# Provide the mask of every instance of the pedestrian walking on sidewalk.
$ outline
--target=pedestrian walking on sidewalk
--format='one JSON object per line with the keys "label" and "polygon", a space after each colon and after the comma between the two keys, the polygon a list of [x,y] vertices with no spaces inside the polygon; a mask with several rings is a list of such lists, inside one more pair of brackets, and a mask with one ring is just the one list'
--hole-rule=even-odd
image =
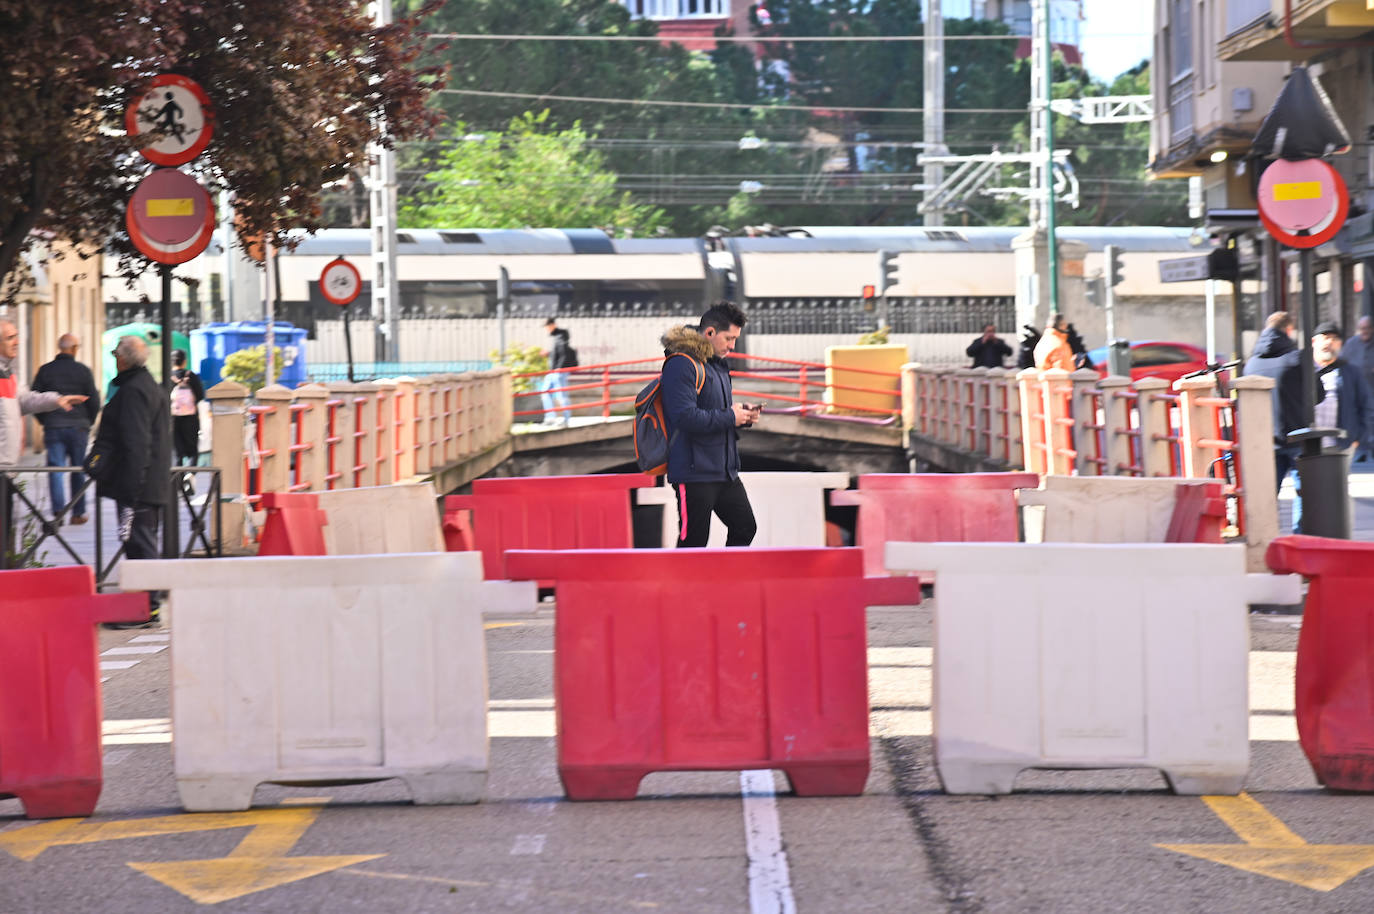
{"label": "pedestrian walking on sidewalk", "polygon": [[[126,559],[150,559],[159,557],[158,533],[162,512],[169,495],[169,470],[171,465],[170,412],[168,395],[147,370],[148,347],[140,337],[123,336],[114,351],[118,373],[110,384],[115,390],[105,408],[97,436],[86,463],[87,473],[96,480],[98,496],[114,499],[118,510],[119,534],[125,545]],[[150,623],[107,623],[112,627],[137,627],[158,622],[159,607],[154,604]]]}
{"label": "pedestrian walking on sidewalk", "polygon": [[578,365],[576,351],[569,343],[570,334],[567,330],[559,328],[554,317],[545,321],[545,327],[551,339],[550,348],[547,352],[549,360],[549,372],[544,375],[541,385],[541,399],[544,411],[544,424],[567,425],[571,419],[570,400],[568,392],[558,389],[567,386],[567,370]]}
{"label": "pedestrian walking on sidewalk", "polygon": [[[39,368],[32,385],[32,391],[82,395],[85,400],[71,410],[53,410],[38,414],[37,419],[42,426],[48,466],[56,467],[81,467],[84,461],[91,429],[100,410],[100,400],[91,369],[75,359],[81,343],[74,334],[64,333],[58,340],[58,352],[54,359]],[[73,490],[79,490],[85,481],[80,473],[50,473],[48,477],[51,503],[54,515],[67,504],[65,481],[71,480]],[[83,490],[74,500],[68,522],[73,525],[81,525],[88,521],[86,496]]]}

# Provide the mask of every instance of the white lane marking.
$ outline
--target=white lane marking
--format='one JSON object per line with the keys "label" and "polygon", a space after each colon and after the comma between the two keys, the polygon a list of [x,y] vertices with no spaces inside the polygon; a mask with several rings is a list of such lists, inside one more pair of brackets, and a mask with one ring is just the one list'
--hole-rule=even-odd
{"label": "white lane marking", "polygon": [[172,742],[171,720],[167,718],[152,718],[148,719],[126,719],[106,720],[102,722],[102,742],[103,746],[165,744]]}
{"label": "white lane marking", "polygon": [[140,661],[136,660],[122,661],[110,660],[112,661],[100,661],[99,668],[102,670],[121,670],[128,669],[138,664]]}
{"label": "white lane marking", "polygon": [[133,645],[116,647],[110,648],[102,652],[100,656],[137,655],[153,654],[161,652],[167,649],[167,644],[154,645],[147,644],[141,645]]}
{"label": "white lane marking", "polygon": [[131,643],[143,643],[166,642],[170,641],[170,634],[165,632],[160,633],[152,633],[139,635],[131,639]]}
{"label": "white lane marking", "polygon": [[115,766],[123,762],[131,755],[133,750],[129,749],[113,749],[103,751],[102,763],[104,767],[110,767]]}
{"label": "white lane marking", "polygon": [[741,771],[740,777],[748,857],[748,877],[751,914],[796,914],[796,905],[791,886],[787,856],[783,848],[774,790],[774,776],[771,770]]}
{"label": "white lane marking", "polygon": [[488,701],[488,709],[493,710],[552,710],[554,706],[554,698],[523,699],[493,699]]}
{"label": "white lane marking", "polygon": [[537,855],[542,853],[546,838],[546,834],[517,834],[510,852],[511,855]]}

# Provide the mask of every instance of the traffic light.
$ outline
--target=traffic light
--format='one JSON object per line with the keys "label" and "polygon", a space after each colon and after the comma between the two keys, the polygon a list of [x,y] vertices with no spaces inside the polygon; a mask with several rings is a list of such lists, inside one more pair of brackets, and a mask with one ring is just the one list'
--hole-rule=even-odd
{"label": "traffic light", "polygon": [[1112,287],[1119,285],[1124,280],[1124,265],[1120,248],[1114,245],[1105,245],[1104,250],[1104,257],[1106,264],[1107,283]]}
{"label": "traffic light", "polygon": [[1087,302],[1090,306],[1097,307],[1103,307],[1104,295],[1103,280],[1101,276],[1095,276],[1088,279],[1085,286],[1085,293]]}
{"label": "traffic light", "polygon": [[895,286],[898,281],[898,275],[897,252],[888,250],[879,250],[878,255],[878,290],[885,295],[889,289]]}
{"label": "traffic light", "polygon": [[1208,253],[1208,278],[1216,280],[1235,281],[1239,274],[1239,266],[1237,254],[1234,249],[1218,248]]}

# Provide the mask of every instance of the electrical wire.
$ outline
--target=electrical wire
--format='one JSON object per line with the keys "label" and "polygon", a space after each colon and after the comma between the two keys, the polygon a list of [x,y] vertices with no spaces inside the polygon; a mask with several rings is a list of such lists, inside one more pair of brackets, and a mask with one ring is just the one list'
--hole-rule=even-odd
{"label": "electrical wire", "polygon": [[[823,103],[804,105],[780,105],[768,103],[749,104],[745,103],[699,102],[556,95],[445,88],[437,91],[443,94],[479,97],[524,99],[528,100],[693,108],[728,109],[764,109],[776,111],[804,111],[813,112],[819,110],[838,113],[924,113],[924,107],[870,107],[836,106]],[[945,108],[946,114],[1027,114],[1027,108]]]}

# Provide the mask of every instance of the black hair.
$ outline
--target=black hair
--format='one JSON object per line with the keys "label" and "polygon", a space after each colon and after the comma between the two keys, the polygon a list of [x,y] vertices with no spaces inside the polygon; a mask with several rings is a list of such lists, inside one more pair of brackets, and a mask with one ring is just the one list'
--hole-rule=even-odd
{"label": "black hair", "polygon": [[171,355],[172,362],[185,362],[186,358],[186,354],[183,350],[177,349],[173,349]]}
{"label": "black hair", "polygon": [[747,319],[741,309],[732,302],[722,300],[715,303],[702,315],[698,328],[703,331],[709,327],[713,327],[718,331],[728,330],[730,326],[744,327]]}

